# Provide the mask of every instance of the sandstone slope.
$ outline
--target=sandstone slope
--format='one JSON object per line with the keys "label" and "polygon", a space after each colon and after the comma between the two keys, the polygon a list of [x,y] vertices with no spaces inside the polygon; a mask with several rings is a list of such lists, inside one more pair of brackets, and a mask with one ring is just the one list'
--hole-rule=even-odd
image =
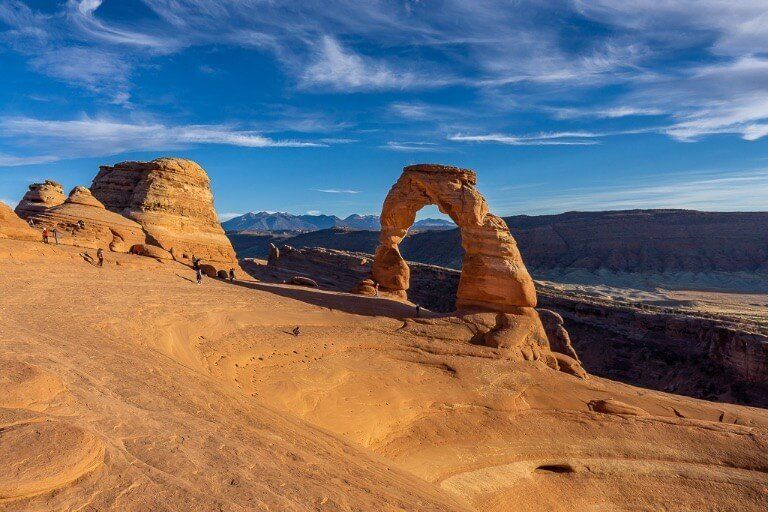
{"label": "sandstone slope", "polygon": [[[763,511],[768,503],[768,413],[764,410],[705,402],[624,385],[594,377],[584,381],[534,362],[514,362],[496,348],[478,345],[462,323],[423,321],[404,303],[284,285],[208,280],[199,288],[186,266],[119,253],[101,270],[81,260],[73,248],[0,240],[0,337],[4,368],[3,429],[0,457],[23,465],[24,480],[14,476],[14,469],[0,471],[3,510],[337,510],[722,510]],[[290,332],[300,325],[298,338]]]}
{"label": "sandstone slope", "polygon": [[8,238],[12,239],[33,241],[42,239],[39,231],[32,229],[25,221],[18,217],[10,207],[0,200],[0,238]]}
{"label": "sandstone slope", "polygon": [[78,186],[73,189],[64,203],[33,215],[32,218],[36,225],[58,230],[60,243],[95,249],[101,248],[117,252],[128,252],[133,245],[142,243],[146,240],[141,226],[137,223],[118,214],[105,209],[104,205],[96,199],[86,187]]}

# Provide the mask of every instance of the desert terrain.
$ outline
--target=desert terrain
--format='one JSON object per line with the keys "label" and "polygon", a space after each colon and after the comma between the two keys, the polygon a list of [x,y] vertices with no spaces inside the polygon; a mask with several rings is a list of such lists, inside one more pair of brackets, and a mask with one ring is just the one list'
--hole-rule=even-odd
{"label": "desert terrain", "polygon": [[81,258],[82,249],[3,239],[0,244],[1,317],[4,401],[3,459],[14,463],[4,465],[1,509],[10,510],[430,510],[648,510],[763,510],[768,502],[768,414],[765,410],[708,402],[636,388],[594,377],[584,380],[533,363],[509,361],[492,348],[472,344],[457,333],[413,318],[413,308],[397,301],[242,280],[232,284],[208,278],[198,287],[189,268],[181,263],[112,253],[102,269]]}

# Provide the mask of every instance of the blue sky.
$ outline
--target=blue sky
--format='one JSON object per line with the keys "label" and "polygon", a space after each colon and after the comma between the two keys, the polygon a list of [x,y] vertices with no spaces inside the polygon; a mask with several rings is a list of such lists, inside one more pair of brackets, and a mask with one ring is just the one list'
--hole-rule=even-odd
{"label": "blue sky", "polygon": [[99,165],[169,155],[195,159],[210,173],[220,216],[259,210],[338,214],[377,213],[387,191],[404,165],[420,162],[444,163],[477,169],[480,188],[497,214],[548,213],[575,210],[673,207],[712,210],[768,210],[768,3],[764,0],[592,0],[550,1],[452,0],[436,1],[126,0],[3,1],[0,6],[0,200],[17,202],[30,182],[52,177],[66,185],[89,184]]}

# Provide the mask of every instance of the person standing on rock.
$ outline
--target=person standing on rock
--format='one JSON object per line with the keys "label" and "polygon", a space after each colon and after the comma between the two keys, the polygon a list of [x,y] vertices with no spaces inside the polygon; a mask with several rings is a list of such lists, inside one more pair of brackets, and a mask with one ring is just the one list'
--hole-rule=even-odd
{"label": "person standing on rock", "polygon": [[59,236],[58,231],[55,227],[52,231],[52,232],[54,239],[56,245],[59,245]]}
{"label": "person standing on rock", "polygon": [[379,295],[379,283],[377,282],[375,282],[375,296],[378,297]]}
{"label": "person standing on rock", "polygon": [[42,231],[42,237],[45,244],[48,244],[49,242],[49,232],[47,227],[44,227]]}
{"label": "person standing on rock", "polygon": [[98,266],[101,267],[103,266],[104,258],[104,253],[102,248],[98,248],[97,251]]}
{"label": "person standing on rock", "polygon": [[233,282],[235,278],[235,273],[234,268],[230,268],[229,273],[229,278],[230,282]]}
{"label": "person standing on rock", "polygon": [[198,285],[201,285],[202,283],[202,271],[200,267],[198,266],[197,265],[196,272],[196,281]]}

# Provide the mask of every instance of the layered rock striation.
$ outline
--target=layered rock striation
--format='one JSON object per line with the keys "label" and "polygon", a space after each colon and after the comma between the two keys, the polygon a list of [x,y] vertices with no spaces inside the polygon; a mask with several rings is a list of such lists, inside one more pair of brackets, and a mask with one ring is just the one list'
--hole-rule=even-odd
{"label": "layered rock striation", "polygon": [[[95,198],[86,187],[76,186],[64,203],[32,216],[36,225],[57,231],[59,243],[95,249],[100,248],[118,252],[128,252],[133,245],[145,243],[145,236],[139,224],[116,213],[107,210],[103,204]],[[55,243],[55,238],[51,234],[51,240]]]}
{"label": "layered rock striation", "polygon": [[15,209],[15,213],[22,219],[27,219],[37,214],[45,212],[51,208],[62,204],[67,199],[60,184],[54,181],[47,180],[42,183],[34,183],[29,185],[29,189],[25,194]]}
{"label": "layered rock striation", "polygon": [[209,178],[204,170],[194,161],[176,158],[161,158],[148,162],[125,162],[112,166],[102,166],[93,181],[92,192],[110,211],[118,213],[140,224],[147,236],[148,242],[169,251],[178,260],[189,259],[194,256],[210,263],[223,263],[230,266],[237,264],[237,257],[219,222],[215,211]]}

